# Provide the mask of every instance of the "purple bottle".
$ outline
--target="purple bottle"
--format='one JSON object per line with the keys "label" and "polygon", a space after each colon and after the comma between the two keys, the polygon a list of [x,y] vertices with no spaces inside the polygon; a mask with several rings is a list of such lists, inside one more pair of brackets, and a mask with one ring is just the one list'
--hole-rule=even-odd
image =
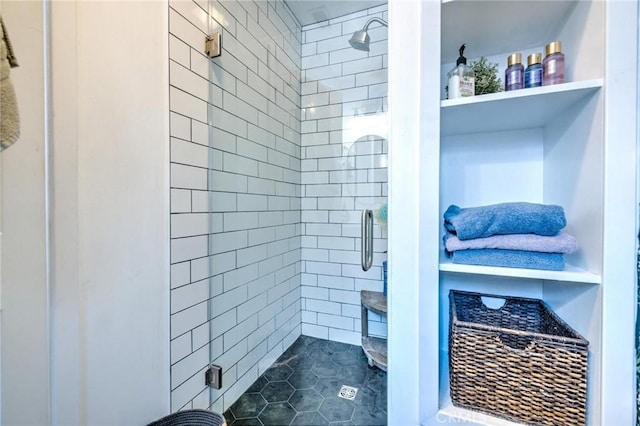
{"label": "purple bottle", "polygon": [[524,88],[524,67],[521,62],[522,62],[522,58],[521,53],[514,53],[508,57],[508,66],[505,72],[505,91],[515,90]]}
{"label": "purple bottle", "polygon": [[545,52],[546,55],[543,61],[543,85],[550,85],[564,83],[564,55],[561,51],[561,41],[555,41],[546,45]]}

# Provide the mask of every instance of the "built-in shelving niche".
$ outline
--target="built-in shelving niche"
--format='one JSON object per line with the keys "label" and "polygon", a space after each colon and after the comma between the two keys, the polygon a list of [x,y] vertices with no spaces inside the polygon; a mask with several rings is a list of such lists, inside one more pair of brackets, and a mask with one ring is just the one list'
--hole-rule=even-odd
{"label": "built-in shelving niche", "polygon": [[500,63],[502,73],[508,54],[520,51],[524,58],[533,51],[543,52],[546,43],[561,39],[566,57],[566,84],[556,85],[440,102],[440,218],[450,203],[465,207],[512,201],[524,201],[564,206],[568,224],[565,230],[577,238],[579,249],[576,253],[566,256],[567,268],[558,272],[511,268],[499,268],[451,264],[441,247],[439,294],[440,388],[440,420],[449,417],[468,420],[473,424],[512,424],[490,416],[486,416],[453,407],[449,399],[448,362],[448,291],[454,289],[543,299],[567,322],[590,341],[589,358],[588,424],[593,424],[599,417],[601,366],[600,354],[602,318],[601,299],[603,240],[603,157],[605,148],[603,103],[604,51],[604,6],[599,2],[545,2],[542,8],[538,2],[454,1],[442,3],[442,86],[446,85],[445,72],[453,66],[458,45],[466,41],[469,61],[485,55],[492,62]]}

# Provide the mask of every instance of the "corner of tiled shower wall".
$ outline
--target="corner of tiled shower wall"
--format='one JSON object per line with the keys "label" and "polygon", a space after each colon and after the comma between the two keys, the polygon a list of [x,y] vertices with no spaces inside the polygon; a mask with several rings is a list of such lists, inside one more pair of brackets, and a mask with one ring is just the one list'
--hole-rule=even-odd
{"label": "corner of tiled shower wall", "polygon": [[[300,334],[300,250],[302,226],[300,222],[300,67],[301,29],[282,1],[237,1],[169,0],[171,176],[171,410],[208,407],[222,413]],[[214,20],[212,31],[222,31],[222,56],[211,61],[203,55],[209,12]],[[224,372],[221,391],[210,391],[204,384],[204,372],[210,361],[222,366]],[[207,125],[210,112],[213,128]]]}
{"label": "corner of tiled shower wall", "polygon": [[[370,26],[368,32],[371,38],[370,53],[350,48],[348,41],[354,31],[362,29],[367,20],[373,17],[387,19],[387,6],[383,5],[335,19],[303,27],[302,61],[302,125],[301,129],[302,159],[302,220],[303,226],[302,249],[303,270],[302,277],[302,334],[360,345],[361,332],[360,311],[360,290],[382,291],[382,261],[386,259],[387,240],[386,227],[375,224],[374,264],[366,273],[360,267],[360,217],[362,209],[376,209],[387,202],[387,155],[388,151],[387,92],[387,28],[375,23]],[[371,335],[386,336],[386,319],[370,313],[369,331]]]}

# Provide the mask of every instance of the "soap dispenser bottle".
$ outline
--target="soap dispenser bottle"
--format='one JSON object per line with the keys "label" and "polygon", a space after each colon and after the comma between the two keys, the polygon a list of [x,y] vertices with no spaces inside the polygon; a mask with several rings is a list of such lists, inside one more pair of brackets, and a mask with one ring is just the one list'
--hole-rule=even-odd
{"label": "soap dispenser bottle", "polygon": [[459,50],[459,56],[456,62],[456,67],[451,70],[448,74],[448,99],[454,99],[464,97],[475,96],[475,74],[472,68],[467,65],[467,60],[463,55],[466,44],[463,44]]}

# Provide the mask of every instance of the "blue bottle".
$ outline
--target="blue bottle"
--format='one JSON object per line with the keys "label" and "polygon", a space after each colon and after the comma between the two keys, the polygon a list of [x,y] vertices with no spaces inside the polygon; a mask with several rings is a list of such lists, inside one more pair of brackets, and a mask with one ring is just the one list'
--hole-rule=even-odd
{"label": "blue bottle", "polygon": [[535,53],[528,56],[527,61],[528,65],[525,71],[525,88],[538,87],[542,86],[543,80],[543,74],[542,57],[540,53]]}
{"label": "blue bottle", "polygon": [[382,263],[383,269],[383,295],[387,296],[387,261],[383,261]]}

